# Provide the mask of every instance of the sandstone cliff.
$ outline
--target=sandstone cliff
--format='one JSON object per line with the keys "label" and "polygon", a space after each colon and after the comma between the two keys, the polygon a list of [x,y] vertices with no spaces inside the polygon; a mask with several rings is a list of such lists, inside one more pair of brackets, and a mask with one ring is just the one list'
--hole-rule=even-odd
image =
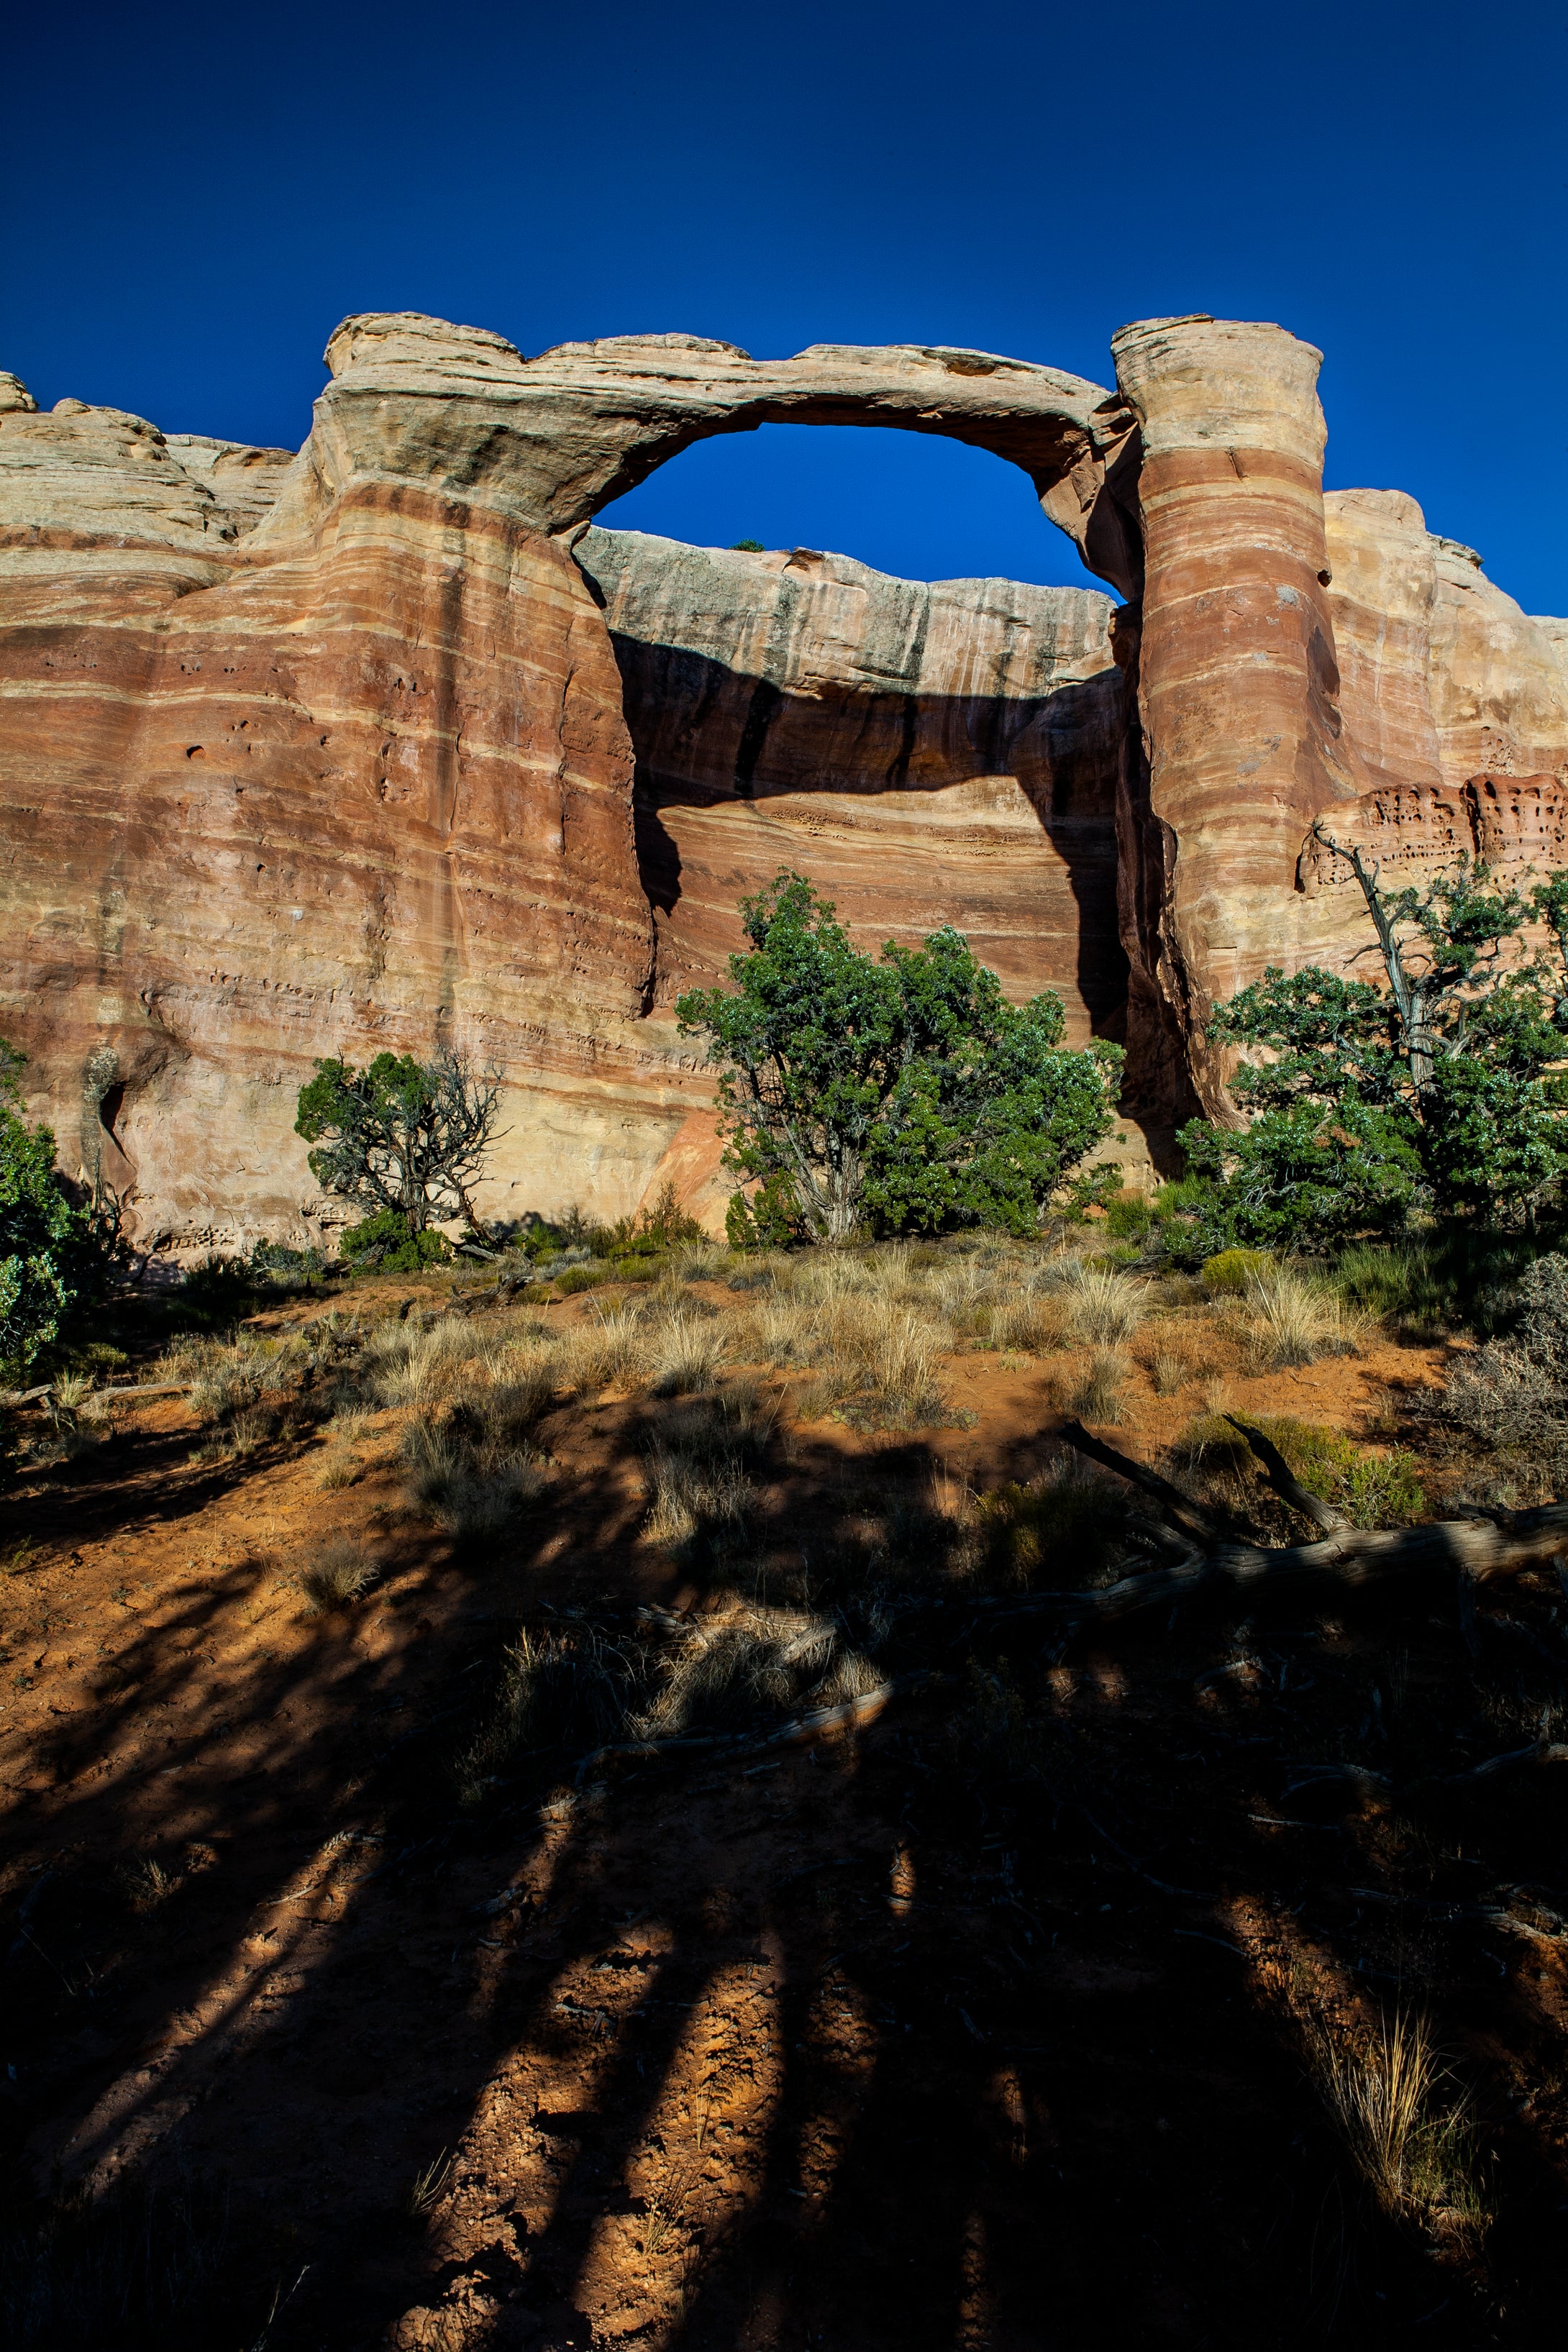
{"label": "sandstone cliff", "polygon": [[[1354,910],[1302,847],[1320,813],[1416,863],[1451,842],[1555,862],[1568,745],[1567,624],[1530,621],[1396,492],[1321,493],[1317,354],[1279,329],[1201,319],[1145,322],[1116,338],[1117,390],[984,352],[824,347],[773,362],[696,337],[627,337],[524,358],[500,336],[403,315],[348,320],[328,347],[331,375],[299,456],[184,436],[73,400],[40,415],[17,379],[0,376],[0,1030],[23,1045],[66,1160],[129,1190],[142,1231],[193,1243],[309,1229],[321,1211],[291,1127],[294,1092],[316,1055],[457,1042],[506,1073],[510,1122],[489,1204],[627,1208],[665,1171],[713,1205],[710,1080],[675,1034],[670,1000],[735,942],[734,900],[786,862],[810,872],[869,941],[957,921],[1016,993],[1058,986],[1076,1032],[1127,1035],[1130,1107],[1155,1147],[1200,1099],[1225,1116],[1224,1073],[1201,1043],[1206,1005],[1274,960],[1346,951]],[[994,582],[902,583],[808,550],[752,558],[586,529],[593,512],[693,439],[777,420],[890,423],[986,446],[1026,470],[1047,511],[1131,601]]]}

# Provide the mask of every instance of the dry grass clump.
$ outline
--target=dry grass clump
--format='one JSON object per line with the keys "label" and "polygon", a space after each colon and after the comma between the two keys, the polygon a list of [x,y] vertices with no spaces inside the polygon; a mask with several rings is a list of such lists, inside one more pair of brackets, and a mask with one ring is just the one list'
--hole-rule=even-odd
{"label": "dry grass clump", "polygon": [[344,1609],[362,1597],[379,1576],[378,1567],[366,1557],[361,1546],[350,1539],[342,1539],[323,1545],[300,1574],[299,1584],[311,1615],[330,1614]]}
{"label": "dry grass clump", "polygon": [[640,1376],[643,1355],[642,1317],[638,1307],[628,1304],[610,1308],[595,1299],[584,1319],[551,1335],[557,1352],[555,1359],[560,1382],[577,1397],[593,1396],[612,1386],[631,1386]]}
{"label": "dry grass clump", "polygon": [[646,1378],[654,1395],[677,1396],[699,1392],[711,1387],[727,1352],[727,1337],[715,1316],[679,1310],[651,1321],[645,1340]]}
{"label": "dry grass clump", "polygon": [[547,1479],[543,1458],[527,1444],[514,1444],[487,1428],[477,1417],[460,1411],[442,1423],[425,1413],[415,1418],[404,1432],[402,1453],[409,1491],[442,1527],[459,1538],[498,1533],[522,1504],[537,1497]]}
{"label": "dry grass clump", "polygon": [[274,1426],[310,1353],[298,1339],[271,1339],[248,1334],[230,1342],[188,1334],[176,1340],[157,1367],[161,1377],[190,1381],[190,1410],[202,1423],[220,1428],[245,1414],[269,1416]]}
{"label": "dry grass clump", "polygon": [[742,1529],[754,1492],[749,1468],[764,1451],[777,1407],[764,1402],[754,1382],[739,1381],[711,1396],[694,1399],[663,1415],[647,1452],[649,1509],[642,1530],[648,1540],[673,1549],[689,1549],[703,1539],[721,1545]]}
{"label": "dry grass clump", "polygon": [[655,1444],[648,1451],[649,1508],[642,1531],[649,1541],[671,1549],[686,1547],[700,1535],[742,1527],[753,1493],[752,1481],[737,1462],[721,1458],[708,1462]]}
{"label": "dry grass clump", "polygon": [[1046,1354],[1060,1347],[1068,1337],[1070,1318],[1065,1299],[1028,1280],[1017,1288],[1005,1293],[990,1306],[986,1333],[992,1347],[1036,1354]]}
{"label": "dry grass clump", "polygon": [[363,1376],[368,1392],[374,1401],[387,1405],[429,1408],[474,1381],[476,1366],[480,1362],[480,1345],[471,1327],[462,1317],[443,1317],[427,1328],[387,1326],[367,1341],[362,1356]]}
{"label": "dry grass clump", "polygon": [[477,1731],[455,1761],[455,1774],[461,1802],[479,1803],[488,1787],[510,1766],[527,1757],[560,1748],[574,1751],[605,1744],[625,1735],[628,1698],[637,1686],[643,1664],[592,1625],[537,1631],[524,1628],[504,1654],[499,1682]]}
{"label": "dry grass clump", "polygon": [[947,1337],[942,1326],[917,1307],[898,1307],[857,1284],[830,1287],[815,1298],[776,1298],[753,1309],[747,1348],[762,1360],[785,1369],[813,1369],[819,1376],[799,1402],[807,1415],[837,1404],[853,1404],[867,1417],[887,1426],[918,1427],[940,1420],[946,1409],[939,1377],[939,1359]]}
{"label": "dry grass clump", "polygon": [[1151,1382],[1156,1396],[1165,1398],[1180,1392],[1194,1377],[1193,1367],[1185,1356],[1169,1348],[1162,1348],[1154,1350],[1149,1360],[1148,1368]]}
{"label": "dry grass clump", "polygon": [[738,1726],[763,1712],[837,1705],[879,1686],[882,1679],[872,1663],[847,1644],[840,1623],[806,1611],[770,1607],[737,1599],[725,1610],[700,1619],[658,1661],[656,1694],[627,1726],[637,1738],[658,1739],[679,1736],[698,1726],[722,1728]]}
{"label": "dry grass clump", "polygon": [[1142,1322],[1148,1306],[1148,1286],[1118,1269],[1092,1265],[1086,1258],[1067,1256],[1057,1261],[1052,1273],[1067,1301],[1070,1328],[1077,1339],[1096,1347],[1111,1348],[1131,1339]]}
{"label": "dry grass clump", "polygon": [[1125,1383],[1129,1369],[1126,1357],[1111,1348],[1097,1347],[1092,1349],[1078,1377],[1069,1389],[1067,1401],[1068,1409],[1087,1421],[1107,1425],[1118,1425],[1122,1416]]}
{"label": "dry grass clump", "polygon": [[354,1484],[363,1473],[363,1465],[357,1448],[363,1443],[369,1425],[369,1414],[352,1410],[335,1414],[327,1428],[327,1446],[315,1473],[315,1484],[325,1491],[338,1491]]}
{"label": "dry grass clump", "polygon": [[973,1508],[982,1536],[989,1580],[1009,1591],[1089,1588],[1121,1565],[1132,1514],[1125,1486],[1069,1453],[1055,1467],[1023,1485],[1013,1483],[978,1496]]}
{"label": "dry grass clump", "polygon": [[1256,1370],[1282,1369],[1310,1364],[1324,1355],[1352,1352],[1363,1321],[1327,1284],[1284,1267],[1266,1265],[1247,1271],[1240,1318],[1249,1359]]}
{"label": "dry grass clump", "polygon": [[1382,2021],[1376,2034],[1359,2045],[1336,2044],[1321,2036],[1311,2047],[1310,2058],[1320,2094],[1360,2177],[1378,2206],[1387,2214],[1473,2230],[1485,2220],[1485,2202],[1479,2176],[1478,2137],[1466,2095],[1448,2092],[1425,2019],[1400,2011]]}

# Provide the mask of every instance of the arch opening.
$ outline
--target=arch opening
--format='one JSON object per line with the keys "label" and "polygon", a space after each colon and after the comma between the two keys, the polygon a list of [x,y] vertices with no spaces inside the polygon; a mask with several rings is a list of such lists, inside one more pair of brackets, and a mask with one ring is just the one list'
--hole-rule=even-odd
{"label": "arch opening", "polygon": [[910,581],[1001,578],[1037,586],[1089,587],[1115,595],[1115,586],[1089,572],[1077,543],[1046,515],[1026,473],[997,453],[946,436],[879,425],[772,424],[749,431],[710,435],[661,464],[637,488],[607,502],[594,518],[600,526],[722,549],[753,537],[766,549],[808,546],[851,556],[881,572]]}

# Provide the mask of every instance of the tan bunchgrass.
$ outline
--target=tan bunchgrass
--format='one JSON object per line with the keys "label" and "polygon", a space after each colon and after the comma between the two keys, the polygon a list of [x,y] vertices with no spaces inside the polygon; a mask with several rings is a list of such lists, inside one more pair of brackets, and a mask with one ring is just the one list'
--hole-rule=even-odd
{"label": "tan bunchgrass", "polygon": [[300,1574],[299,1584],[311,1615],[324,1615],[342,1611],[362,1597],[379,1576],[379,1569],[365,1555],[361,1546],[348,1538],[324,1544]]}
{"label": "tan bunchgrass", "polygon": [[588,1313],[563,1331],[559,1341],[559,1371],[562,1384],[578,1397],[594,1395],[611,1386],[632,1386],[641,1375],[646,1350],[640,1310],[634,1304],[609,1308],[591,1299]]}
{"label": "tan bunchgrass", "polygon": [[847,1647],[837,1622],[805,1611],[769,1607],[736,1599],[724,1609],[701,1618],[659,1661],[659,1684],[652,1700],[628,1726],[636,1737],[655,1739],[678,1736],[697,1722],[735,1723],[766,1710],[838,1704],[880,1685],[875,1665]]}
{"label": "tan bunchgrass", "polygon": [[642,1531],[648,1541],[671,1549],[691,1542],[700,1532],[742,1527],[753,1493],[752,1482],[742,1465],[731,1455],[704,1459],[656,1444],[648,1454],[649,1509]]}
{"label": "tan bunchgrass", "polygon": [[1169,1349],[1161,1349],[1154,1351],[1149,1362],[1150,1378],[1155,1395],[1163,1398],[1177,1394],[1193,1378],[1192,1367],[1185,1358]]}
{"label": "tan bunchgrass", "polygon": [[1088,1421],[1113,1426],[1121,1420],[1123,1391],[1127,1371],[1127,1359],[1114,1349],[1095,1348],[1068,1393],[1068,1407]]}
{"label": "tan bunchgrass", "polygon": [[411,1422],[403,1436],[403,1455],[410,1491],[434,1519],[454,1536],[466,1538],[499,1532],[523,1504],[537,1497],[546,1483],[545,1463],[531,1447],[484,1435],[475,1443],[423,1415]]}
{"label": "tan bunchgrass", "polygon": [[712,1385],[727,1352],[726,1336],[720,1321],[714,1317],[679,1311],[652,1321],[646,1337],[646,1360],[647,1383],[655,1395],[674,1396],[701,1392]]}
{"label": "tan bunchgrass", "polygon": [[1148,1305],[1148,1286],[1114,1267],[1096,1266],[1084,1258],[1067,1257],[1058,1261],[1052,1272],[1066,1298],[1071,1328],[1076,1338],[1094,1346],[1111,1347],[1131,1339],[1143,1319]]}
{"label": "tan bunchgrass", "polygon": [[1447,2088],[1449,2080],[1436,2055],[1425,2018],[1401,2011],[1383,2019],[1376,2032],[1359,2044],[1334,2043],[1321,2036],[1310,2047],[1319,2092],[1354,2166],[1377,2204],[1390,2216],[1445,2217],[1462,2228],[1474,2227],[1485,2215],[1478,2176],[1476,2130],[1466,2095]]}
{"label": "tan bunchgrass", "polygon": [[1249,1356],[1258,1369],[1281,1369],[1310,1364],[1325,1355],[1350,1352],[1355,1345],[1356,1320],[1338,1294],[1327,1286],[1283,1266],[1248,1271],[1245,1298],[1240,1310]]}

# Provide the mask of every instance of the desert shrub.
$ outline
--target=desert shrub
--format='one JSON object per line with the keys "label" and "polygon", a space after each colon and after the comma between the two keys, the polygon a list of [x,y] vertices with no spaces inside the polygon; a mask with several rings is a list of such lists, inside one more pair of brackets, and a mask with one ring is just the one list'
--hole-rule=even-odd
{"label": "desert shrub", "polygon": [[624,1218],[609,1227],[593,1229],[590,1237],[597,1255],[614,1262],[647,1257],[663,1257],[676,1250],[706,1244],[708,1237],[700,1223],[679,1208],[673,1182],[668,1181],[633,1217]]}
{"label": "desert shrub", "polygon": [[299,1583],[311,1614],[329,1614],[345,1608],[363,1596],[378,1578],[379,1570],[355,1541],[345,1539],[324,1544],[300,1574]]}
{"label": "desert shrub", "polygon": [[755,1185],[750,1193],[739,1190],[731,1196],[726,1212],[726,1235],[731,1248],[741,1252],[786,1249],[810,1238],[788,1172],[776,1169]]}
{"label": "desert shrub", "polygon": [[17,1112],[24,1057],[0,1040],[0,1384],[23,1382],[38,1356],[59,1338],[73,1318],[103,1296],[121,1263],[118,1209],[112,1204],[81,1203],[56,1168],[55,1135],[42,1123],[29,1129]]}
{"label": "desert shrub", "polygon": [[1201,1277],[1206,1288],[1215,1296],[1244,1297],[1251,1280],[1270,1271],[1274,1262],[1267,1252],[1235,1247],[1219,1252],[1203,1262]]}
{"label": "desert shrub", "polygon": [[553,1277],[557,1294],[563,1297],[570,1297],[602,1286],[613,1278],[625,1278],[624,1273],[615,1274],[606,1265],[577,1265],[567,1268]]}
{"label": "desert shrub", "polygon": [[361,1223],[343,1229],[339,1239],[342,1255],[350,1265],[380,1271],[415,1274],[452,1258],[451,1246],[444,1234],[432,1226],[410,1233],[405,1216],[395,1209],[381,1209]]}
{"label": "desert shrub", "polygon": [[1123,1188],[1110,1197],[1103,1205],[1102,1229],[1112,1241],[1142,1243],[1154,1226],[1154,1209],[1150,1200],[1142,1193]]}
{"label": "desert shrub", "polygon": [[1484,1448],[1515,1447],[1559,1467],[1568,1462],[1568,1257],[1552,1252],[1526,1268],[1518,1284],[1516,1315],[1509,1332],[1459,1360],[1447,1380],[1441,1410],[1444,1418]]}
{"label": "desert shrub", "polygon": [[[1428,1507],[1414,1455],[1398,1450],[1379,1454],[1360,1446],[1341,1432],[1283,1416],[1258,1417],[1251,1423],[1274,1443],[1300,1485],[1345,1513],[1354,1526],[1367,1528],[1411,1524],[1426,1517]],[[1197,1475],[1223,1498],[1253,1517],[1279,1521],[1287,1507],[1270,1502],[1270,1491],[1243,1433],[1220,1414],[1194,1418],[1178,1441],[1172,1455],[1181,1476]]]}
{"label": "desert shrub", "polygon": [[1131,1512],[1124,1487],[1075,1456],[1025,1484],[1010,1484],[980,1496],[974,1507],[991,1579],[1009,1590],[1089,1587],[1100,1579],[1123,1552]]}

